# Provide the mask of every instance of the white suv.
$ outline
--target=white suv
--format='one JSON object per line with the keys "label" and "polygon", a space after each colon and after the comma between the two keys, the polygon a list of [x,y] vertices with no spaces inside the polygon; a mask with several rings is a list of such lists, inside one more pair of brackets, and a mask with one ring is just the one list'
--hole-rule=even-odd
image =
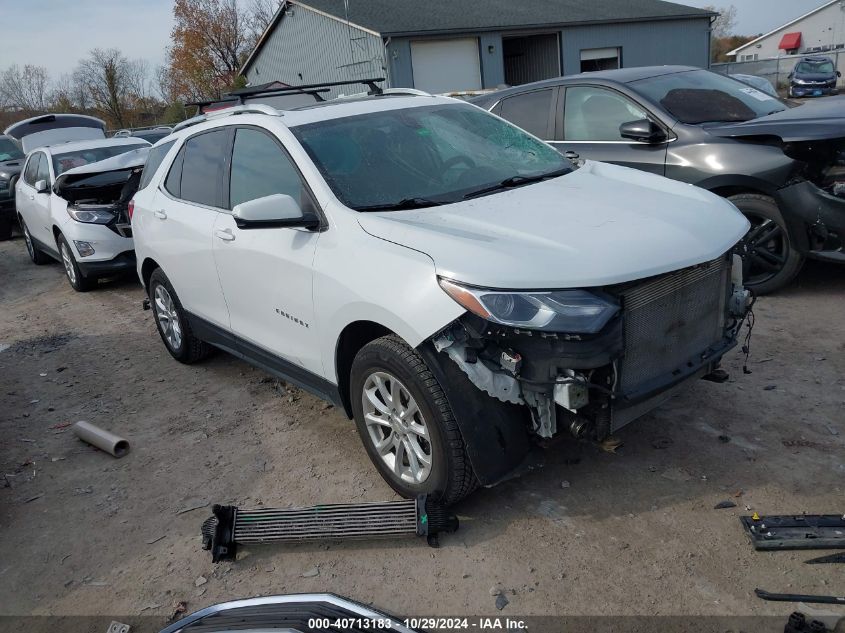
{"label": "white suv", "polygon": [[57,114],[30,118],[9,127],[5,133],[19,140],[28,156],[15,189],[15,206],[29,255],[35,264],[42,264],[54,259],[62,262],[70,285],[77,291],[87,291],[96,287],[100,278],[134,270],[135,261],[127,204],[135,188],[150,145],[146,140],[135,138],[104,138],[104,121],[83,115]]}
{"label": "white suv", "polygon": [[164,344],[177,360],[191,364],[219,347],[334,403],[354,419],[368,454],[386,481],[402,495],[435,494],[448,503],[518,472],[536,439],[567,433],[599,440],[659,404],[679,386],[697,377],[725,378],[717,363],[735,343],[749,304],[732,251],[749,224],[730,203],[701,189],[630,169],[593,162],[571,162],[539,140],[486,111],[449,98],[385,92],[283,111],[260,105],[237,106],[194,119],[152,148],[132,217],[139,273]]}

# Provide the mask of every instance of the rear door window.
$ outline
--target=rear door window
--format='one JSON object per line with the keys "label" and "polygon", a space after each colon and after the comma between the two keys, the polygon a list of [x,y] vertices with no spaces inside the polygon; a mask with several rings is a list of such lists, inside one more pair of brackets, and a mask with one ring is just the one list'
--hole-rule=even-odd
{"label": "rear door window", "polygon": [[549,139],[549,123],[553,97],[554,93],[552,89],[545,89],[530,92],[506,98],[501,101],[498,115],[541,139]]}
{"label": "rear door window", "polygon": [[223,208],[223,182],[225,171],[229,134],[229,129],[219,129],[191,137],[185,142],[181,178],[180,198],[186,201],[219,208]]}

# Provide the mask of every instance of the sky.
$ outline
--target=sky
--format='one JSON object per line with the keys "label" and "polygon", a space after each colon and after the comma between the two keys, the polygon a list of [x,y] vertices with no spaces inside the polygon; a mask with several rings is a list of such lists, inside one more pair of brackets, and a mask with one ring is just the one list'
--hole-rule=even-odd
{"label": "sky", "polygon": [[[144,58],[153,69],[164,61],[172,24],[172,0],[0,0],[0,14],[3,24],[0,40],[0,69],[14,64],[23,65],[28,63],[46,67],[53,78],[72,71],[78,62],[93,48],[120,48],[129,59]],[[826,0],[677,0],[683,4],[700,7],[705,5],[726,6],[733,4],[737,9],[737,33],[752,35],[767,32],[821,5]],[[367,0],[350,0],[361,3]]]}

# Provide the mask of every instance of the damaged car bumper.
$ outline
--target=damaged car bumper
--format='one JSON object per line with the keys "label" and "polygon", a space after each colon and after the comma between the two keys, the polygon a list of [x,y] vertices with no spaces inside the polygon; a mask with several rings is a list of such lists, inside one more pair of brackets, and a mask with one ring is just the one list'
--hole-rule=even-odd
{"label": "damaged car bumper", "polygon": [[783,216],[795,248],[803,254],[814,259],[845,264],[845,187],[840,195],[835,195],[807,180],[786,187],[778,191],[778,207],[790,210]]}
{"label": "damaged car bumper", "polygon": [[714,260],[663,275],[596,290],[618,309],[599,331],[587,334],[539,331],[502,325],[468,313],[431,339],[436,350],[459,368],[481,392],[504,403],[521,406],[530,410],[529,433],[542,438],[551,438],[565,431],[577,437],[590,437],[600,440],[659,405],[686,382],[713,373],[725,353],[736,345],[738,333],[751,303],[751,294],[742,286],[740,257],[728,253]]}

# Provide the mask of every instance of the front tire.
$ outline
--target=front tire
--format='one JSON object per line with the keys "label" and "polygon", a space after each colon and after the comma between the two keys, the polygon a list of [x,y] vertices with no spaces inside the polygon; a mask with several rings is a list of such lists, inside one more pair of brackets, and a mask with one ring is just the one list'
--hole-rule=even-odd
{"label": "front tire", "polygon": [[62,263],[66,272],[66,276],[72,288],[79,292],[87,292],[97,287],[99,281],[95,278],[88,278],[83,275],[74,257],[73,252],[66,239],[63,235],[59,235],[57,242]]}
{"label": "front tire", "polygon": [[795,278],[803,266],[804,258],[792,245],[784,219],[774,199],[768,196],[757,194],[739,194],[728,198],[746,217],[751,223],[751,228],[741,242],[743,261],[743,275],[745,285],[759,295],[769,294],[785,286]]}
{"label": "front tire", "polygon": [[443,390],[421,357],[399,337],[391,335],[374,340],[359,351],[352,364],[350,380],[352,407],[358,432],[370,458],[386,482],[403,497],[412,498],[425,493],[447,505],[456,502],[475,490],[477,482],[466,452],[463,439]]}
{"label": "front tire", "polygon": [[21,216],[19,219],[27,251],[32,262],[37,265],[42,265],[47,263],[51,259],[41,251],[33,239],[25,222]]}
{"label": "front tire", "polygon": [[182,305],[175,291],[163,271],[159,268],[152,273],[149,284],[149,294],[151,306],[157,328],[163,342],[170,353],[176,360],[185,364],[191,364],[199,361],[207,357],[212,353],[213,349],[209,344],[197,338],[193,333]]}

